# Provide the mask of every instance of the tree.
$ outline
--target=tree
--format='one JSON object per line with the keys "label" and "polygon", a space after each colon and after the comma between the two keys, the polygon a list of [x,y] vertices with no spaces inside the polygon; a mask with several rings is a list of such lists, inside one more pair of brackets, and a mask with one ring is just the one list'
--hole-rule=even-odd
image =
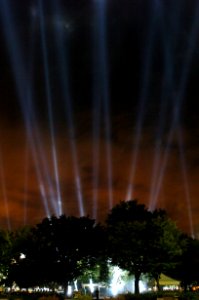
{"label": "tree", "polygon": [[182,248],[182,253],[180,257],[177,265],[175,269],[173,270],[172,271],[171,275],[173,275],[177,277],[181,282],[181,284],[184,289],[185,292],[193,286],[199,284],[198,270],[199,268],[199,240],[193,238],[184,234],[182,234],[180,243]]}
{"label": "tree", "polygon": [[8,270],[8,275],[5,282],[7,286],[12,286],[13,282],[15,282],[21,287],[29,287],[34,285],[36,276],[35,273],[36,271],[34,267],[33,258],[36,254],[36,249],[37,249],[35,241],[32,227],[26,226],[10,233],[11,245],[11,249],[10,260]]}
{"label": "tree", "polygon": [[112,264],[118,265],[121,268],[129,271],[130,274],[135,276],[135,293],[139,293],[139,281],[141,274],[147,272],[147,249],[146,245],[147,231],[148,220],[150,219],[151,213],[146,209],[144,205],[138,204],[136,200],[132,200],[127,202],[122,201],[118,204],[112,208],[111,212],[109,213],[106,221],[109,244],[109,253],[111,260]]}
{"label": "tree", "polygon": [[158,290],[160,290],[159,279],[162,272],[167,273],[172,271],[172,269],[175,269],[179,261],[179,259],[182,253],[182,249],[180,241],[181,235],[181,231],[177,228],[175,223],[170,219],[164,210],[155,210],[151,215],[151,219],[148,225],[148,233],[147,237],[148,251],[148,266],[149,272],[156,281]]}
{"label": "tree", "polygon": [[2,283],[4,282],[6,277],[7,277],[9,265],[12,257],[12,244],[11,235],[9,231],[4,230],[0,230],[0,282]]}
{"label": "tree", "polygon": [[132,200],[127,202],[121,202],[112,209],[107,219],[107,227],[109,243],[109,254],[113,263],[126,270],[135,277],[135,293],[139,293],[139,281],[141,274],[149,274],[155,278],[158,288],[160,275],[163,271],[165,272],[176,266],[179,257],[181,253],[181,248],[179,242],[180,232],[176,227],[175,223],[170,220],[165,211],[161,210],[156,210],[153,212],[148,211],[144,205],[138,204],[136,200]]}
{"label": "tree", "polygon": [[43,219],[41,223],[31,229],[28,236],[23,241],[20,245],[20,249],[18,253],[24,253],[24,258],[22,259],[16,255],[15,263],[10,267],[10,279],[14,280],[20,287],[48,285],[54,286],[58,284],[64,286],[67,290],[68,283],[79,277],[84,272],[86,268],[90,268],[95,264],[100,253],[100,240],[103,235],[103,229],[99,224],[95,224],[95,221],[87,217],[75,218],[77,217],[67,217],[64,215],[58,218],[54,216]]}
{"label": "tree", "polygon": [[94,284],[100,282],[106,285],[109,279],[109,265],[107,260],[105,260],[101,257],[102,258],[99,258],[96,264],[91,267],[93,268],[86,269],[84,273],[78,279],[82,282],[89,282],[91,278]]}

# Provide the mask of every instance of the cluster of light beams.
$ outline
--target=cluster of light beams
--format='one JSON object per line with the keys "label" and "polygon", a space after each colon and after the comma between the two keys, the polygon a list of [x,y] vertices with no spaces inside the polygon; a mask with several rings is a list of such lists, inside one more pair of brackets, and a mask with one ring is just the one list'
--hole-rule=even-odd
{"label": "cluster of light beams", "polygon": [[48,58],[48,54],[46,42],[45,29],[44,18],[42,0],[40,0],[39,3],[40,21],[42,50],[43,52],[44,67],[46,88],[47,101],[48,111],[49,122],[50,132],[51,141],[52,157],[54,172],[56,189],[57,209],[57,215],[61,215],[63,214],[62,207],[62,203],[60,187],[59,182],[59,175],[57,157],[57,153],[55,139],[54,125],[52,107],[52,101],[50,83],[49,75]]}
{"label": "cluster of light beams", "polygon": [[[25,83],[26,83],[25,68],[24,63],[23,65],[22,55],[14,25],[13,14],[10,8],[10,6],[9,1],[3,0],[1,4],[0,12],[1,14],[1,18],[3,21],[4,26],[3,26],[5,37],[7,41],[7,45],[10,57],[10,59],[13,70],[15,76],[15,80],[21,106],[23,115],[24,115],[26,124],[29,129],[29,125],[28,118],[26,117],[25,102],[26,96],[25,92],[23,85]],[[27,87],[27,84],[24,85],[25,86]]]}
{"label": "cluster of light beams", "polygon": [[[63,32],[63,28],[56,24],[55,29],[55,35],[58,57],[58,62],[60,70],[62,90],[64,98],[65,104],[65,108],[68,125],[70,129],[70,144],[73,164],[75,181],[75,186],[77,195],[79,212],[80,216],[84,216],[85,214],[83,199],[82,186],[80,173],[78,161],[78,156],[75,138],[75,131],[73,117],[72,100],[70,95],[69,86],[68,72],[67,68],[68,66],[66,58],[67,54],[67,44],[65,47],[64,42],[66,38],[66,41],[68,36],[64,37]],[[57,13],[60,18],[61,12],[59,5],[59,1],[53,0],[51,4],[53,8]]]}
{"label": "cluster of light beams", "polygon": [[[11,63],[15,77],[15,80],[20,104],[27,134],[27,138],[32,154],[35,165],[36,172],[41,196],[43,201],[45,211],[47,216],[51,215],[50,214],[48,200],[48,196],[46,190],[45,177],[48,181],[49,185],[48,187],[51,192],[52,190],[52,186],[51,181],[49,177],[50,172],[47,164],[43,150],[41,139],[39,136],[39,130],[36,123],[34,107],[32,101],[32,83],[31,81],[32,77],[28,76],[27,69],[22,58],[22,50],[20,46],[20,43],[17,32],[14,25],[14,20],[13,13],[10,7],[9,1],[3,1],[0,11],[4,26],[3,27],[4,30]],[[45,166],[44,170],[42,167],[43,163]]]}
{"label": "cluster of light beams", "polygon": [[197,37],[199,29],[199,26],[197,21],[199,16],[199,3],[197,3],[197,6],[195,10],[195,16],[194,16],[192,25],[190,33],[187,47],[187,51],[182,71],[179,85],[178,92],[173,100],[173,114],[171,122],[170,130],[168,135],[167,144],[165,148],[161,165],[159,170],[158,179],[156,183],[156,189],[153,198],[153,203],[152,210],[156,206],[161,188],[169,156],[170,150],[170,146],[172,142],[174,133],[178,124],[180,117],[181,109],[184,98],[188,74],[189,73],[190,65],[192,61],[193,55],[195,49]]}
{"label": "cluster of light beams", "polygon": [[[153,163],[150,189],[149,202],[149,209],[152,210],[155,208],[154,198],[155,192],[160,170],[162,155],[162,142],[164,138],[164,132],[166,125],[166,112],[168,109],[171,96],[173,92],[174,67],[173,50],[174,52],[175,45],[174,41],[171,41],[171,36],[172,35],[168,34],[166,26],[164,20],[163,8],[161,2],[158,2],[158,7],[160,16],[159,18],[164,52],[163,51],[164,57],[164,68],[165,70],[163,75],[162,84],[162,88],[160,98],[160,106],[156,134],[156,138],[155,142]],[[175,17],[175,24],[172,23],[172,28],[177,36],[179,21],[179,14],[177,19],[176,15],[170,18],[171,22]]]}
{"label": "cluster of light beams", "polygon": [[[62,199],[61,195],[58,153],[56,143],[52,91],[49,66],[49,56],[46,33],[46,21],[43,6],[43,0],[37,0],[38,7],[37,16],[35,11],[31,21],[30,32],[30,51],[29,64],[25,63],[17,29],[15,25],[14,13],[11,8],[10,0],[1,0],[0,15],[3,22],[3,27],[15,79],[16,87],[26,130],[27,148],[25,160],[24,193],[24,224],[28,217],[27,207],[27,199],[29,179],[28,175],[29,169],[30,152],[33,159],[39,190],[46,215],[49,217],[52,212],[58,215],[63,214]],[[149,209],[154,210],[157,205],[162,186],[174,136],[180,122],[181,110],[186,90],[186,86],[198,34],[199,30],[198,20],[199,16],[199,2],[197,5],[190,30],[184,62],[179,80],[175,82],[175,51],[180,22],[180,9],[176,17],[177,8],[170,16],[171,27],[167,29],[164,22],[163,3],[157,0],[153,0],[151,7],[150,21],[143,58],[142,74],[133,145],[130,169],[125,200],[134,198],[133,186],[135,179],[145,118],[148,105],[150,90],[150,77],[152,73],[154,53],[157,31],[157,20],[159,20],[163,47],[164,71],[160,96],[159,109],[153,160],[152,164],[149,201]],[[107,40],[107,2],[103,0],[94,0],[95,15],[93,34],[93,107],[92,140],[92,156],[93,176],[92,180],[93,196],[93,219],[98,217],[98,190],[100,186],[100,135],[103,131],[105,137],[105,155],[107,178],[108,202],[110,210],[113,204],[113,175],[111,139],[111,131],[109,83],[109,76]],[[54,29],[58,67],[60,76],[60,80],[65,107],[65,114],[69,131],[70,146],[76,194],[80,216],[85,215],[81,174],[80,170],[75,126],[73,115],[72,99],[70,89],[68,61],[69,34],[60,23],[56,22]],[[46,156],[44,144],[37,120],[36,109],[33,98],[34,64],[34,25],[36,21],[36,15],[39,19],[41,43],[43,58],[43,64],[50,136],[51,161],[49,162]],[[178,143],[190,226],[191,235],[194,236],[191,205],[191,201],[183,143],[182,133],[178,131]],[[3,161],[3,157],[0,156],[1,167],[0,172],[2,184],[2,191],[7,219],[7,226],[11,228]],[[162,147],[162,141],[165,140],[166,113],[171,104],[173,109],[165,148]],[[56,11],[58,19],[63,20],[60,0],[51,0],[51,9]],[[53,164],[53,173],[49,170]],[[103,123],[104,131],[100,127]],[[171,28],[174,32],[170,32]]]}
{"label": "cluster of light beams", "polygon": [[[46,215],[49,217],[50,215],[50,210],[48,202],[48,198],[47,193],[44,186],[46,185],[45,181],[47,181],[48,186],[50,190],[50,195],[52,195],[52,185],[49,174],[50,174],[47,161],[46,162],[46,157],[43,148],[42,138],[40,135],[40,131],[38,127],[36,116],[36,112],[35,107],[33,101],[33,85],[34,63],[35,36],[34,32],[36,19],[32,17],[31,22],[31,32],[30,53],[29,64],[27,72],[28,76],[27,77],[27,84],[26,97],[24,100],[19,98],[21,106],[26,127],[27,135],[27,139],[26,143],[31,145],[30,149],[32,154],[37,177],[39,189],[41,194]],[[24,185],[26,188],[27,182],[26,184],[27,176],[26,174]],[[53,212],[55,211],[55,207],[52,204],[52,200],[50,199],[51,204],[53,207]],[[23,100],[25,104],[23,106]],[[25,163],[28,164],[28,161]]]}

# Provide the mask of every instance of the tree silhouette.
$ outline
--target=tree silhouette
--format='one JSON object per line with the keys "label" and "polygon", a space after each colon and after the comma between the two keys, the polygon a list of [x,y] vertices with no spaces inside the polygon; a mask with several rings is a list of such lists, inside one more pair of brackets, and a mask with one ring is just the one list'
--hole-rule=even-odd
{"label": "tree silhouette", "polygon": [[108,216],[106,223],[107,223],[107,228],[109,243],[109,253],[112,263],[128,271],[135,276],[135,293],[139,293],[139,281],[141,274],[147,272],[146,265],[147,267],[146,257],[148,261],[147,254],[147,247],[146,243],[147,233],[147,226],[151,213],[147,211],[146,207],[144,205],[138,204],[136,200],[132,200],[127,202],[122,201],[114,207],[112,209]]}
{"label": "tree silhouette", "polygon": [[141,274],[151,274],[156,280],[158,286],[159,288],[159,278],[161,273],[175,267],[177,258],[181,253],[181,248],[179,242],[180,233],[173,222],[168,217],[165,211],[161,210],[156,210],[153,212],[148,211],[146,207],[142,204],[138,204],[137,200],[132,200],[127,202],[123,201],[113,207],[107,218],[107,228],[109,244],[109,253],[112,263],[126,270],[135,277],[135,293],[139,293],[139,281]]}
{"label": "tree silhouette", "polygon": [[99,240],[103,235],[102,227],[93,220],[88,217],[83,217],[79,218],[73,217],[67,217],[64,215],[58,218],[54,216],[43,219],[41,223],[31,229],[28,236],[24,237],[23,241],[20,245],[20,251],[18,252],[24,253],[24,259],[20,259],[19,255],[16,254],[15,263],[11,265],[9,275],[9,281],[13,280],[21,287],[49,285],[54,286],[57,284],[64,286],[67,291],[68,283],[72,281],[82,274],[87,268],[91,268],[97,261],[99,255],[101,255],[99,244]]}

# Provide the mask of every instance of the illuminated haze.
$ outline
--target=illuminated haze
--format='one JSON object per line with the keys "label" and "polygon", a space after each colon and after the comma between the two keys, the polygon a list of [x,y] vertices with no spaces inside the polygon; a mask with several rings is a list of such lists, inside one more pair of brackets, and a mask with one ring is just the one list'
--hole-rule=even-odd
{"label": "illuminated haze", "polygon": [[197,83],[199,63],[198,48],[199,24],[198,26],[199,7],[197,1],[147,1],[131,0],[53,1],[27,1],[1,0],[1,51],[0,152],[0,226],[10,229],[39,222],[46,216],[63,214],[80,216],[87,215],[103,222],[110,208],[121,200],[137,199],[152,210],[158,207],[164,208],[180,228],[192,235],[198,236],[199,193],[198,128],[198,88]]}

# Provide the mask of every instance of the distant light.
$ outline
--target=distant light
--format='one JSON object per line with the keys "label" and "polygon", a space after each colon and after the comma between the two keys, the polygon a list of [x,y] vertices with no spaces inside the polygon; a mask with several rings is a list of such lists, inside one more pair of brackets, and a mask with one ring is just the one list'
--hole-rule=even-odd
{"label": "distant light", "polygon": [[123,280],[122,281],[122,276],[124,272],[125,271],[122,271],[119,267],[115,266],[113,268],[113,275],[111,283],[111,292],[113,296],[116,296],[119,292],[124,286],[125,284]]}
{"label": "distant light", "polygon": [[69,284],[67,292],[67,296],[71,296],[72,294],[72,286],[70,285]]}
{"label": "distant light", "polygon": [[74,290],[77,291],[78,291],[77,282],[77,280],[75,280],[74,283]]}
{"label": "distant light", "polygon": [[147,291],[147,286],[146,282],[145,282],[141,280],[139,283],[139,287],[140,293],[142,293]]}
{"label": "distant light", "polygon": [[94,291],[94,285],[92,279],[89,279],[89,287],[92,294]]}
{"label": "distant light", "polygon": [[26,257],[26,255],[22,253],[20,255],[20,259],[25,259]]}

